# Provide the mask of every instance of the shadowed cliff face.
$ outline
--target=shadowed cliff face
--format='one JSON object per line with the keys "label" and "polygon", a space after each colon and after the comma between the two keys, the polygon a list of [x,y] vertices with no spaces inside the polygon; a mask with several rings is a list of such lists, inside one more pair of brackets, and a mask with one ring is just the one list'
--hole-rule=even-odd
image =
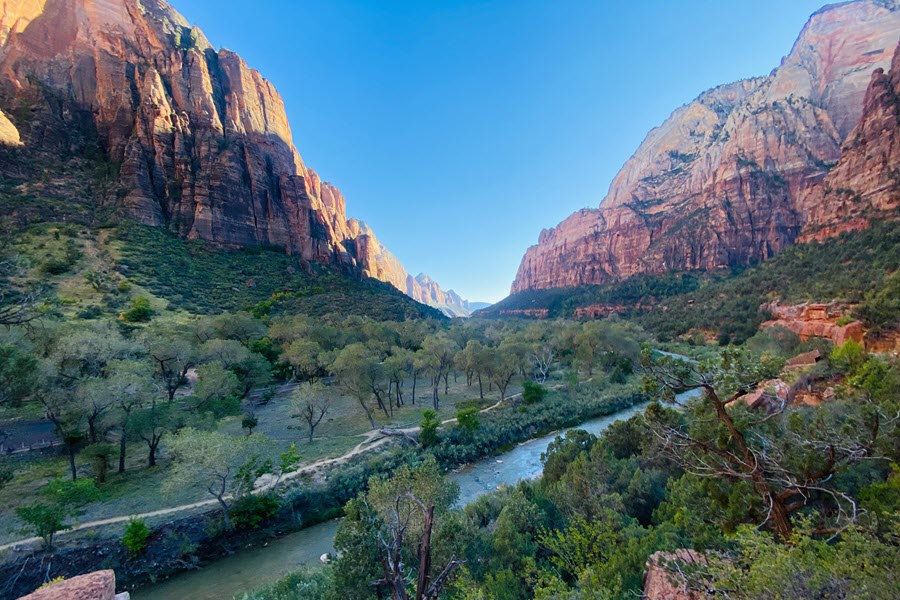
{"label": "shadowed cliff face", "polygon": [[526,251],[511,292],[609,282],[640,274],[746,265],[769,258],[796,240],[830,211],[819,195],[825,178],[841,157],[841,145],[860,120],[872,71],[888,67],[900,34],[900,12],[894,2],[863,0],[825,8],[812,16],[789,55],[770,76],[726,85],[707,92],[690,104],[676,110],[664,124],[651,132],[614,180],[601,208],[580,210],[554,229],[542,231],[538,244]]}
{"label": "shadowed cliff face", "polygon": [[[154,226],[167,226],[184,237],[204,239],[227,247],[276,245],[306,260],[334,265],[355,274],[376,277],[407,293],[407,271],[380,243],[368,227],[348,218],[342,193],[305,166],[295,147],[283,102],[275,88],[232,51],[215,50],[199,29],[193,28],[163,0],[0,0],[0,110],[0,142],[11,147],[21,138],[25,151],[77,152],[87,137],[120,172],[114,200],[125,215]],[[10,120],[9,116],[26,104],[30,107],[26,117]]]}

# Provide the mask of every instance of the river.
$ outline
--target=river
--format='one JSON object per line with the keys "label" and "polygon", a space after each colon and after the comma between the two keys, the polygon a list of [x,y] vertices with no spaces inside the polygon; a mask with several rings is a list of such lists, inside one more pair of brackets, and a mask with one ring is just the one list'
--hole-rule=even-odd
{"label": "river", "polygon": [[[166,581],[133,592],[131,597],[139,600],[230,600],[234,595],[266,585],[305,565],[317,564],[321,555],[333,551],[333,539],[338,521],[330,521],[273,540],[265,546],[251,548],[219,560],[204,568],[179,574]],[[525,442],[506,452],[477,462],[448,475],[460,485],[460,497],[457,505],[462,506],[503,485],[511,485],[523,480],[538,477],[542,471],[540,456],[557,436],[572,429],[581,429],[597,435],[615,421],[627,419],[641,411],[646,405],[638,405],[609,416],[590,420],[572,428],[556,432]],[[679,396],[685,399],[696,390]]]}

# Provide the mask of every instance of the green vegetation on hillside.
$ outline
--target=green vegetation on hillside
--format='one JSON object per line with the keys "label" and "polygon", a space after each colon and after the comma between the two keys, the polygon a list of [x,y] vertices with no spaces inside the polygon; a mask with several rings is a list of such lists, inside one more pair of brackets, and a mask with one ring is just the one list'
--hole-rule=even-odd
{"label": "green vegetation on hillside", "polygon": [[632,319],[664,339],[673,339],[693,330],[707,332],[731,341],[740,342],[752,336],[761,322],[769,318],[761,306],[776,300],[784,304],[840,300],[853,304],[861,304],[858,313],[870,328],[891,329],[900,325],[900,307],[896,301],[900,267],[900,221],[889,221],[876,224],[866,231],[845,234],[833,239],[790,247],[769,261],[748,269],[731,273],[695,273],[635,277],[615,284],[575,288],[530,291],[512,296],[482,312],[483,316],[499,316],[502,310],[549,309],[549,316],[574,316],[576,308],[597,304],[620,308],[623,317]]}
{"label": "green vegetation on hillside", "polygon": [[214,314],[218,312],[255,309],[260,316],[271,314],[303,314],[318,316],[333,313],[362,315],[381,320],[415,318],[441,318],[438,311],[416,303],[388,284],[372,279],[362,280],[310,265],[300,265],[296,258],[285,255],[281,248],[260,247],[237,250],[217,249],[202,241],[181,239],[163,229],[125,223],[119,227],[116,238],[126,276],[167,301],[171,309],[179,309],[196,314]]}

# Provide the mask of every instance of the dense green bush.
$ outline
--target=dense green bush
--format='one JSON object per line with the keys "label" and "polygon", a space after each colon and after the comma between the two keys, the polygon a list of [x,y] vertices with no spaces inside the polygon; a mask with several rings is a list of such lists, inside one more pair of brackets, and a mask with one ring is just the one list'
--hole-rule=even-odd
{"label": "dense green bush", "polygon": [[261,495],[246,495],[236,500],[229,510],[229,515],[235,528],[240,529],[256,529],[272,519],[278,512],[280,505],[279,499],[275,495],[269,494]]}
{"label": "dense green bush", "polygon": [[123,544],[132,558],[138,556],[146,548],[148,540],[151,536],[151,531],[144,521],[140,519],[131,519],[127,525],[122,540]]}
{"label": "dense green bush", "polygon": [[531,381],[526,381],[523,385],[523,399],[526,404],[534,404],[541,401],[546,397],[547,391],[543,386]]}
{"label": "dense green bush", "polygon": [[123,318],[125,321],[133,323],[146,322],[150,321],[155,313],[151,307],[148,299],[144,297],[136,297],[131,302],[131,308],[123,314]]}

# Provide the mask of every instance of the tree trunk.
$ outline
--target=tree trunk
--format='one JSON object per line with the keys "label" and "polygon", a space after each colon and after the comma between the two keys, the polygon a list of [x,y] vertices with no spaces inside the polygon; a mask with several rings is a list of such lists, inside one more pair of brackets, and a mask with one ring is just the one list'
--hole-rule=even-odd
{"label": "tree trunk", "polygon": [[413,372],[413,381],[412,392],[411,401],[413,405],[415,405],[416,397],[416,392],[417,380],[418,376],[417,372]]}
{"label": "tree trunk", "polygon": [[98,436],[96,424],[96,420],[99,415],[94,415],[88,418],[89,435],[92,443],[94,444],[98,443]]}
{"label": "tree trunk", "polygon": [[149,450],[148,455],[148,467],[152,467],[156,466],[156,460],[158,444],[162,437],[148,442],[148,446]]}
{"label": "tree trunk", "polygon": [[484,394],[482,378],[480,371],[477,376],[478,380],[479,387],[479,391],[480,399],[484,400]]}
{"label": "tree trunk", "polygon": [[229,531],[233,528],[229,516],[227,503],[224,500],[224,495],[218,495],[217,499],[222,509],[223,513],[223,520],[225,529]]}
{"label": "tree trunk", "polygon": [[448,380],[449,376],[449,372],[448,372],[444,374],[445,393],[445,397],[449,392],[449,384]]}
{"label": "tree trunk", "polygon": [[370,409],[368,407],[364,401],[358,399],[360,405],[363,409],[370,424],[372,429],[376,429],[376,425]]}
{"label": "tree trunk", "polygon": [[118,472],[123,474],[125,471],[126,446],[127,442],[126,437],[126,430],[123,428],[121,432],[120,447],[119,457]]}
{"label": "tree trunk", "polygon": [[433,525],[434,507],[432,503],[424,510],[424,520],[423,533],[420,541],[419,550],[419,562],[417,586],[415,600],[422,600],[429,587],[431,566],[431,537]]}
{"label": "tree trunk", "polygon": [[713,387],[704,385],[704,388],[713,403],[718,418],[726,427],[742,454],[744,467],[751,470],[750,474],[754,487],[761,496],[771,504],[771,515],[777,539],[786,543],[792,535],[792,524],[790,520],[789,513],[783,501],[771,488],[754,455],[747,445],[743,433],[738,430],[726,408]]}
{"label": "tree trunk", "polygon": [[67,448],[69,457],[69,461],[72,479],[73,481],[77,481],[77,469],[75,459],[76,452],[75,451],[75,446],[72,444],[67,444]]}

